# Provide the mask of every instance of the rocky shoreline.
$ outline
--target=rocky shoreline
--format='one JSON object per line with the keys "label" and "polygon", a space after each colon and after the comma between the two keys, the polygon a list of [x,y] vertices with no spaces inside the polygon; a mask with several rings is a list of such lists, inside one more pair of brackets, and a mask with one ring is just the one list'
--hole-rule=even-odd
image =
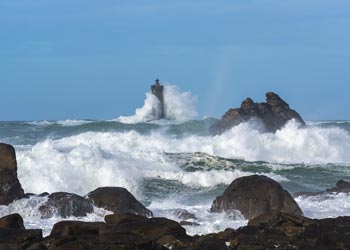
{"label": "rocky shoreline", "polygon": [[[184,210],[176,210],[176,216],[184,220],[180,223],[166,218],[153,217],[152,211],[148,210],[126,189],[119,187],[102,187],[90,192],[83,197],[75,194],[62,192],[47,194],[25,194],[17,177],[17,165],[15,151],[11,145],[0,143],[0,205],[7,205],[17,199],[27,199],[33,196],[43,196],[48,199],[39,209],[43,218],[49,218],[55,215],[65,218],[72,216],[83,216],[92,212],[93,206],[106,209],[114,213],[104,217],[105,222],[60,221],[54,225],[49,235],[43,238],[42,229],[25,229],[21,215],[13,214],[0,218],[0,249],[54,250],[75,249],[99,250],[106,249],[151,249],[171,249],[216,250],[227,249],[234,250],[293,249],[350,249],[350,216],[318,220],[304,217],[302,211],[291,195],[275,181],[265,176],[254,175],[239,178],[233,181],[222,194],[214,200],[210,211],[214,213],[224,212],[229,216],[235,213],[242,213],[249,221],[248,225],[235,230],[230,228],[218,233],[203,235],[190,236],[182,226],[194,223],[196,216]],[[335,188],[317,193],[296,193],[293,197],[303,195],[318,195],[326,193],[350,191],[350,183],[340,180]]]}

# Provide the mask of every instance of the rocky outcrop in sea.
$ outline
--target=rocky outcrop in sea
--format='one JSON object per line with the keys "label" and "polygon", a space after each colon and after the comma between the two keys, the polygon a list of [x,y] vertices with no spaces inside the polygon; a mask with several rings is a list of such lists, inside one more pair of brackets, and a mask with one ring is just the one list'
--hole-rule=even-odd
{"label": "rocky outcrop in sea", "polygon": [[242,103],[240,108],[230,109],[223,115],[221,119],[212,125],[209,129],[210,133],[214,135],[220,134],[227,130],[244,122],[252,120],[256,120],[262,127],[263,132],[274,132],[282,128],[289,120],[294,119],[303,127],[305,123],[299,114],[295,110],[291,109],[287,103],[276,94],[272,92],[268,92],[266,95],[266,102],[262,103],[256,103],[250,98],[245,99]]}

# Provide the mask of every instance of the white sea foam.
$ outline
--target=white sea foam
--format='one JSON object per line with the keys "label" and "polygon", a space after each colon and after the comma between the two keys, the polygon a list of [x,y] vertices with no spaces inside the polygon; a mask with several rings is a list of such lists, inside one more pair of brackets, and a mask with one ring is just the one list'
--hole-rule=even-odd
{"label": "white sea foam", "polygon": [[[177,121],[184,121],[192,119],[197,116],[195,109],[196,102],[196,98],[188,91],[184,92],[180,92],[176,86],[168,84],[169,85],[164,85],[164,108],[165,118],[170,120]],[[152,93],[148,92],[145,99],[143,107],[136,109],[135,114],[131,116],[121,116],[115,120],[119,122],[126,123],[133,123],[148,122],[156,120],[161,112],[161,105],[159,100]]]}
{"label": "white sea foam", "polygon": [[300,196],[295,199],[302,210],[307,217],[320,219],[325,218],[331,217],[346,216],[350,216],[350,193],[334,193],[332,194],[323,195],[304,197],[305,196]]}
{"label": "white sea foam", "polygon": [[83,217],[72,217],[64,218],[57,216],[51,218],[45,219],[41,218],[41,213],[39,207],[44,204],[48,200],[47,196],[45,197],[32,196],[27,199],[20,199],[13,202],[8,205],[9,206],[0,205],[0,218],[9,214],[17,213],[21,215],[23,219],[25,228],[28,229],[42,229],[44,236],[49,234],[54,224],[60,221],[65,220],[81,220],[89,222],[98,221],[103,221],[105,215],[112,213],[101,208],[94,207],[93,213],[90,213]]}
{"label": "white sea foam", "polygon": [[[285,128],[273,134],[262,134],[251,128],[249,124],[242,124],[221,135],[213,137],[207,136],[190,136],[182,138],[175,138],[159,132],[143,135],[134,131],[117,133],[107,132],[88,132],[57,140],[48,139],[38,143],[31,148],[23,147],[17,148],[18,168],[19,178],[26,191],[35,193],[61,191],[73,192],[83,195],[99,186],[121,186],[127,188],[137,197],[141,197],[140,182],[145,178],[159,178],[176,180],[188,186],[201,186],[205,187],[223,184],[228,184],[236,178],[250,173],[232,169],[213,169],[209,171],[202,171],[188,172],[180,168],[177,161],[171,160],[164,152],[178,153],[187,152],[203,152],[228,158],[243,158],[250,161],[262,160],[272,162],[282,162],[334,163],[339,162],[350,164],[350,136],[346,131],[334,128],[310,128],[298,129],[296,122],[289,122]],[[279,181],[285,181],[285,178],[277,175],[267,174]]]}
{"label": "white sea foam", "polygon": [[93,122],[94,121],[83,120],[79,120],[69,119],[67,120],[49,121],[45,120],[41,121],[37,121],[25,122],[28,124],[38,126],[47,126],[54,125],[58,124],[58,125],[70,127],[71,126],[77,126]]}
{"label": "white sea foam", "polygon": [[192,235],[198,234],[199,235],[218,232],[223,230],[227,228],[232,228],[236,229],[243,226],[247,225],[247,220],[238,212],[234,215],[227,215],[224,213],[211,213],[210,210],[211,202],[203,202],[196,205],[185,205],[181,202],[179,197],[171,197],[170,199],[166,199],[161,201],[153,201],[149,207],[153,211],[154,215],[160,217],[164,217],[180,222],[182,219],[175,216],[174,213],[177,209],[184,209],[189,212],[195,215],[196,218],[187,220],[187,221],[192,222],[199,224],[199,226],[194,225],[184,226],[186,230],[187,234]]}

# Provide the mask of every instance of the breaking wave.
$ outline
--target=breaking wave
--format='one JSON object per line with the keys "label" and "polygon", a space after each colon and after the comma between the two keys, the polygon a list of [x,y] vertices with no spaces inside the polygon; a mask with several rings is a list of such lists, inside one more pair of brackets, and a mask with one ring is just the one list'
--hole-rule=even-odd
{"label": "breaking wave", "polygon": [[[192,119],[196,117],[197,113],[195,109],[196,103],[196,98],[188,91],[184,92],[180,92],[176,86],[172,85],[164,85],[164,107],[165,119],[176,121],[184,121]],[[136,123],[147,122],[151,121],[156,120],[161,112],[161,105],[159,100],[151,92],[147,92],[143,107],[136,109],[135,114],[131,116],[121,116],[115,120],[119,122],[126,123]]]}

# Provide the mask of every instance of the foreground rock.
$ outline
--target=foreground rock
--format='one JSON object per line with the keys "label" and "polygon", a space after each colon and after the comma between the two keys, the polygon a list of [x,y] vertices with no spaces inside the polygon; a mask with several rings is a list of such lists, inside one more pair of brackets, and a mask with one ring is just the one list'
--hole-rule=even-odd
{"label": "foreground rock", "polygon": [[282,128],[289,120],[294,119],[302,125],[305,125],[305,123],[299,114],[295,110],[290,109],[289,105],[276,94],[272,92],[268,92],[266,95],[266,103],[255,103],[249,98],[243,101],[240,108],[233,109],[229,109],[218,122],[214,123],[208,130],[214,135],[220,134],[229,129],[244,122],[254,119],[259,120],[262,124],[265,132],[274,132]]}
{"label": "foreground rock", "polygon": [[303,196],[310,196],[325,195],[333,193],[350,193],[350,182],[345,181],[343,180],[339,180],[336,184],[336,186],[332,188],[328,189],[324,190],[326,191],[316,192],[298,192],[293,195],[294,197]]}
{"label": "foreground rock", "polygon": [[145,249],[155,250],[160,249],[166,249],[165,245],[174,247],[185,246],[191,241],[192,237],[187,235],[185,229],[180,226],[177,222],[163,218],[149,218],[132,214],[114,214],[106,216],[106,223],[98,222],[91,223],[75,221],[62,221],[54,225],[50,235],[44,240],[51,250],[60,249],[122,249],[126,250]]}
{"label": "foreground rock", "polygon": [[96,206],[109,210],[115,213],[131,213],[148,217],[152,217],[152,212],[144,207],[127,189],[119,187],[101,187],[91,192],[87,195],[89,199],[91,199]]}
{"label": "foreground rock", "polygon": [[350,217],[340,217],[333,219],[314,220],[293,214],[283,213],[276,211],[271,211],[250,221],[248,226],[240,228],[236,231],[229,231],[215,234],[229,244],[230,249],[243,250],[259,250],[272,249],[289,250],[293,249],[306,250],[345,250],[350,249],[350,238],[348,234],[350,229]]}
{"label": "foreground rock", "polygon": [[2,143],[0,143],[0,205],[8,205],[13,201],[20,198],[24,195],[24,192],[19,181],[17,177],[17,167],[16,156],[14,148],[10,145]]}
{"label": "foreground rock", "polygon": [[48,196],[48,201],[43,205],[39,207],[39,209],[42,215],[42,218],[50,218],[55,216],[59,216],[63,218],[73,216],[77,217],[81,216],[85,216],[89,213],[93,213],[93,208],[92,203],[88,200],[82,197],[75,194],[62,192],[53,193]]}
{"label": "foreground rock", "polygon": [[0,218],[0,249],[9,250],[27,249],[31,249],[31,246],[36,246],[35,249],[45,249],[42,243],[42,230],[36,229],[26,230],[24,226],[22,217],[18,214],[12,214],[7,216]]}
{"label": "foreground rock", "polygon": [[279,183],[265,176],[254,175],[250,176],[242,177],[233,181],[227,188],[222,195],[217,197],[212,204],[210,211],[213,212],[222,212],[231,213],[237,210],[241,212],[245,218],[252,219],[262,214],[273,210],[285,212],[298,215],[302,215],[302,212],[298,205],[287,191],[283,189]]}

